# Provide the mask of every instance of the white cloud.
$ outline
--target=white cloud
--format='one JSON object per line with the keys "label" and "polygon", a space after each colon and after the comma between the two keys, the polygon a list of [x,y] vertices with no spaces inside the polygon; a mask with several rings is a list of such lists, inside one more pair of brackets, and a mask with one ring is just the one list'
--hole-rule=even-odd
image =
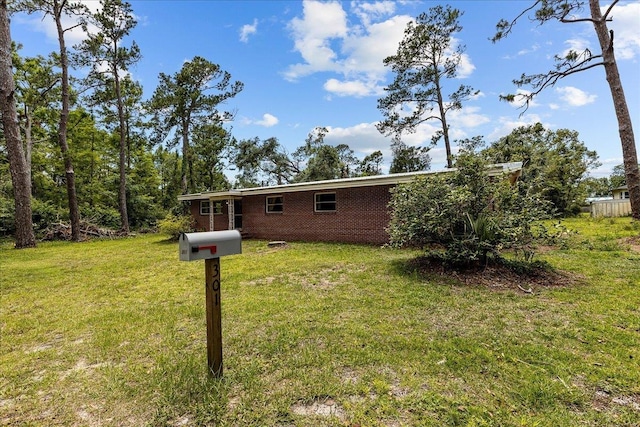
{"label": "white cloud", "polygon": [[376,127],[376,122],[370,123],[362,123],[348,127],[327,127],[328,133],[325,138],[325,142],[332,145],[347,144],[356,154],[359,158],[363,158],[367,155],[379,150],[383,155],[384,170],[388,172],[388,166],[391,162],[392,156],[390,148],[391,144],[391,139],[380,134]]}
{"label": "white cloud", "polygon": [[594,103],[597,97],[598,96],[590,94],[575,87],[567,86],[565,87],[559,87],[554,90],[560,95],[560,99],[566,103],[570,106],[574,107],[578,107],[593,103]]}
{"label": "white cloud", "polygon": [[[30,15],[18,15],[18,21],[31,27],[34,31],[44,33],[48,41],[57,46],[58,42],[58,37],[56,25],[51,15],[45,15],[40,12],[36,12]],[[86,38],[86,34],[78,24],[78,16],[62,15],[61,22],[64,29],[75,27],[71,30],[65,32],[65,41],[68,47],[70,47],[81,42]],[[93,13],[98,12],[102,7],[100,2],[89,0],[83,0],[79,2],[83,4]],[[93,33],[98,32],[94,26],[89,26],[88,30]]]}
{"label": "white cloud", "polygon": [[575,39],[569,39],[564,42],[568,46],[559,56],[563,58],[568,55],[570,51],[572,51],[579,54],[583,52],[588,49],[591,49],[590,42],[585,39],[577,38]]}
{"label": "white cloud", "polygon": [[347,96],[362,97],[375,93],[379,94],[383,92],[383,87],[375,85],[375,82],[368,82],[360,80],[342,81],[335,79],[328,79],[324,85],[324,89],[328,92],[340,96]]}
{"label": "white cloud", "polygon": [[515,120],[510,116],[499,118],[496,125],[491,133],[487,137],[486,141],[491,142],[508,135],[515,129],[519,127],[533,125],[537,123],[542,123],[545,128],[551,128],[551,124],[544,123],[540,116],[536,114],[526,114],[516,120]]}
{"label": "white cloud", "polygon": [[460,63],[458,64],[457,73],[457,78],[467,78],[472,74],[476,67],[472,62],[470,57],[466,53],[462,53],[460,60]]}
{"label": "white cloud", "polygon": [[[396,53],[399,43],[403,39],[406,26],[413,18],[407,15],[394,15],[397,6],[396,2],[386,1],[368,3],[352,1],[351,6],[351,18],[356,17],[359,22],[350,21],[342,3],[334,1],[323,3],[313,0],[306,0],[303,4],[303,16],[292,19],[289,24],[294,43],[295,50],[300,53],[304,61],[288,67],[284,74],[285,78],[292,81],[304,76],[319,72],[330,72],[341,74],[344,78],[334,77],[327,80],[324,86],[326,91],[339,96],[366,96],[382,94],[385,80],[390,70],[383,63],[384,58]],[[468,77],[476,68],[468,55],[463,53],[458,71],[458,78]],[[454,39],[451,45],[456,46],[458,41]]]}
{"label": "white cloud", "polygon": [[480,108],[478,107],[464,106],[463,109],[450,111],[446,116],[451,128],[456,128],[471,129],[490,122],[492,120],[487,116],[480,113]]}
{"label": "white cloud", "polygon": [[270,127],[274,126],[279,123],[279,119],[276,117],[266,112],[263,116],[262,120],[255,121],[255,124],[266,127]]}
{"label": "white cloud", "polygon": [[240,32],[240,41],[247,43],[250,35],[256,34],[257,31],[258,21],[257,19],[254,19],[253,24],[246,24],[241,27]]}
{"label": "white cloud", "polygon": [[285,77],[291,80],[319,71],[330,71],[339,68],[335,62],[337,55],[331,47],[331,39],[342,38],[347,35],[347,16],[340,3],[332,1],[327,3],[311,0],[305,0],[303,4],[303,18],[293,18],[289,24],[290,29],[295,41],[295,48],[306,62],[302,64],[295,64],[285,73]]}
{"label": "white cloud", "polygon": [[[392,160],[391,145],[392,141],[390,137],[386,137],[379,133],[376,127],[377,122],[363,123],[348,127],[327,127],[328,133],[324,141],[331,145],[346,144],[361,158],[378,150],[382,152],[384,159],[384,169],[387,170]],[[402,135],[402,141],[410,146],[416,146],[429,147],[431,143],[431,138],[439,129],[436,123],[425,123],[418,127],[415,133]],[[469,137],[465,129],[485,123],[484,117],[478,119],[476,114],[476,120],[472,119],[465,123],[465,119],[455,118],[460,122],[459,126],[453,123],[451,131],[452,140]],[[432,169],[442,169],[446,163],[446,151],[442,143],[437,147],[432,147],[429,152],[432,160]],[[465,113],[473,115],[477,108],[470,108]],[[454,154],[458,151],[458,146],[451,146]],[[460,128],[464,124],[467,128]]]}
{"label": "white cloud", "polygon": [[607,177],[611,175],[613,171],[614,167],[623,164],[623,157],[613,158],[601,159],[599,160],[601,164],[600,166],[590,171],[588,175],[595,177]]}
{"label": "white cloud", "polygon": [[535,44],[530,47],[531,48],[523,49],[517,52],[517,56],[522,56],[526,55],[530,53],[536,52],[541,47],[537,44]]}
{"label": "white cloud", "polygon": [[[472,62],[470,57],[466,53],[462,53],[460,57],[460,62],[456,71],[457,78],[467,78],[472,74],[476,67]],[[444,60],[451,56],[458,45],[463,44],[461,41],[452,36],[450,48],[444,52]]]}
{"label": "white cloud", "polygon": [[[608,23],[608,28],[614,31],[614,44],[615,54],[617,59],[627,60],[636,58],[640,53],[640,33],[638,24],[640,21],[640,1],[615,6],[611,12],[612,21]],[[603,11],[610,6],[605,4]]]}
{"label": "white cloud", "polygon": [[383,17],[388,16],[394,13],[396,8],[396,3],[392,1],[380,1],[373,3],[362,3],[353,1],[352,4],[353,11],[360,19],[365,26],[369,26],[372,21],[381,19]]}
{"label": "white cloud", "polygon": [[373,79],[382,79],[388,71],[383,62],[385,57],[395,54],[404,34],[404,30],[411,17],[400,14],[382,22],[375,23],[367,26],[364,32],[353,34],[343,40],[342,52],[345,57],[342,72],[346,74],[361,74]]}

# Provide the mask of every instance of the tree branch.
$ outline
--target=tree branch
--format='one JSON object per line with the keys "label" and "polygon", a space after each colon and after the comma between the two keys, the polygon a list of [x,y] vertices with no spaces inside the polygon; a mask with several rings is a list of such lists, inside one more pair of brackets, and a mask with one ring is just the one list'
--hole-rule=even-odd
{"label": "tree branch", "polygon": [[572,23],[585,22],[589,22],[593,23],[596,21],[590,18],[584,18],[570,19],[560,18],[560,20],[559,21],[563,23]]}
{"label": "tree branch", "polygon": [[505,31],[500,32],[490,40],[495,43],[495,42],[504,37],[505,37],[511,33],[513,28],[516,24],[518,20],[531,10],[533,10],[542,0],[536,0],[532,5],[524,10],[518,15],[510,22],[504,21],[505,25],[504,24]]}
{"label": "tree branch", "polygon": [[79,23],[75,25],[67,28],[65,29],[63,29],[63,33],[65,33],[83,25],[82,23]]}
{"label": "tree branch", "polygon": [[620,1],[618,0],[614,0],[603,15],[603,20],[607,21],[612,19],[607,17],[615,5]]}

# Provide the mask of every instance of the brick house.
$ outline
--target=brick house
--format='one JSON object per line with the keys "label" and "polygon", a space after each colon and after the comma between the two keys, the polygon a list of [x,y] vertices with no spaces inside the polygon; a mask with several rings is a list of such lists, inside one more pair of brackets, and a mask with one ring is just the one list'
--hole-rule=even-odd
{"label": "brick house", "polygon": [[[442,170],[372,176],[290,184],[284,185],[199,193],[179,196],[179,200],[189,204],[198,231],[210,231],[238,229],[247,237],[270,240],[301,241],[322,241],[379,244],[388,243],[388,236],[385,230],[390,219],[388,207],[391,198],[390,189],[399,184],[409,182],[418,176],[446,173],[452,170]],[[487,173],[491,176],[501,176],[508,175],[513,181],[520,175],[522,163],[509,163],[489,166]]]}

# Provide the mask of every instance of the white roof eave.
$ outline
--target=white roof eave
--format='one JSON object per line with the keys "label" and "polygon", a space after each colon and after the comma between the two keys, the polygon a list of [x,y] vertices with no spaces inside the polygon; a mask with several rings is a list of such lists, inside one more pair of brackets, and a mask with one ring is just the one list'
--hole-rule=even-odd
{"label": "white roof eave", "polygon": [[[178,201],[201,200],[207,199],[212,200],[223,200],[252,195],[258,195],[304,191],[316,191],[386,185],[395,185],[412,181],[415,177],[432,175],[436,174],[453,172],[456,168],[433,171],[425,171],[351,178],[298,183],[272,186],[230,190],[214,192],[206,192],[196,193],[178,196]],[[520,171],[522,168],[522,162],[508,163],[489,165],[486,172],[491,176],[496,176]]]}

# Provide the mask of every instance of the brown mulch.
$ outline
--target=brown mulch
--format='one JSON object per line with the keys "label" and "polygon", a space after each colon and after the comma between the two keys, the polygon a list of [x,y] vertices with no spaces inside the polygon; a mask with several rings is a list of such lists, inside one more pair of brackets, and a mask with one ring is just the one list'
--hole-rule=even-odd
{"label": "brown mulch", "polygon": [[482,286],[494,290],[513,290],[530,294],[542,288],[563,287],[578,285],[584,283],[584,277],[577,274],[553,269],[549,266],[535,266],[526,272],[517,271],[505,264],[491,264],[486,266],[457,269],[444,265],[441,260],[427,257],[420,257],[411,261],[409,267],[423,276],[428,277],[434,276],[451,279],[468,286]]}

